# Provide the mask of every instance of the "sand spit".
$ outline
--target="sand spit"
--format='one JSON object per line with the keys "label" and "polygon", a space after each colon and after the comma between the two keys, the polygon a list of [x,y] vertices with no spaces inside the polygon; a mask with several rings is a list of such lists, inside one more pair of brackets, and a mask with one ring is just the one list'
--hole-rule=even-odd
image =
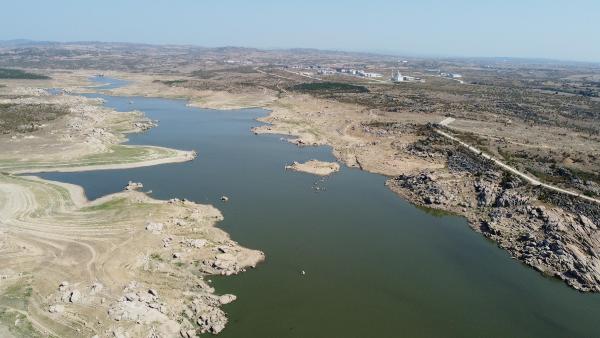
{"label": "sand spit", "polygon": [[285,166],[286,171],[287,169],[295,171],[308,173],[320,176],[327,176],[331,174],[340,170],[340,165],[335,162],[329,162],[321,161],[313,159],[303,163],[300,163],[295,161],[290,165]]}
{"label": "sand spit", "polygon": [[[50,172],[76,172],[102,170],[117,169],[124,169],[144,167],[170,163],[175,163],[191,161],[197,157],[196,151],[183,151],[153,146],[143,146],[147,149],[154,149],[156,153],[167,152],[171,154],[167,157],[160,157],[155,159],[149,158],[144,159],[139,157],[137,161],[127,161],[124,163],[112,163],[108,160],[101,164],[92,164],[72,162],[73,163],[57,163],[39,162],[33,163],[30,167],[18,169],[10,169],[9,172],[16,174]],[[128,146],[121,146],[126,148]]]}
{"label": "sand spit", "polygon": [[[218,333],[226,326],[227,318],[220,306],[235,300],[235,295],[215,295],[207,276],[237,274],[263,260],[263,252],[243,248],[214,225],[224,218],[215,207],[178,199],[164,201],[156,200],[137,190],[144,183],[137,183],[124,191],[92,201],[86,199],[81,187],[13,174],[46,171],[74,171],[135,167],[192,160],[197,153],[157,147],[122,145],[126,133],[143,131],[156,125],[140,112],[116,112],[102,106],[102,101],[71,95],[50,95],[41,88],[58,86],[54,79],[52,84],[38,81],[39,87],[26,87],[20,82],[9,82],[8,86],[0,88],[0,103],[15,108],[50,105],[63,109],[63,115],[29,127],[30,133],[14,132],[0,136],[0,237],[0,332],[11,332],[18,336],[95,337],[194,337],[203,332]],[[78,79],[65,82],[76,84]]]}

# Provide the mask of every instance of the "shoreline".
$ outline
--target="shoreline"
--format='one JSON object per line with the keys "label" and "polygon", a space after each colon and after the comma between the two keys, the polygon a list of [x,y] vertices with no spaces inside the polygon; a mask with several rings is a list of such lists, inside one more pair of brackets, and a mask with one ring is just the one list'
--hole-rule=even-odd
{"label": "shoreline", "polygon": [[[255,134],[276,134],[296,137],[288,141],[301,146],[330,145],[334,157],[345,165],[388,177],[388,187],[400,197],[414,205],[455,213],[466,218],[471,229],[494,241],[499,247],[509,252],[512,258],[520,261],[543,273],[563,280],[569,286],[579,291],[600,292],[600,275],[595,273],[594,265],[596,260],[593,255],[584,253],[594,251],[584,239],[590,237],[589,233],[598,226],[593,223],[594,212],[581,214],[581,210],[575,210],[569,196],[550,196],[557,202],[550,205],[539,198],[545,194],[538,189],[518,179],[509,180],[510,186],[502,187],[504,171],[490,163],[458,152],[464,163],[457,167],[449,168],[447,155],[448,149],[457,150],[456,146],[440,140],[431,132],[419,129],[427,126],[415,116],[402,114],[408,133],[401,133],[401,153],[394,150],[396,146],[381,128],[368,125],[374,120],[387,118],[386,114],[378,115],[362,107],[295,94],[287,94],[262,106],[269,114],[256,120],[266,124],[252,129]],[[425,141],[435,145],[426,145],[426,152],[410,149],[413,145]],[[210,98],[203,97],[205,108],[220,108],[220,102],[210,102]],[[442,119],[438,116],[431,115],[429,123],[438,123]],[[524,232],[528,235],[524,241],[518,240]],[[484,176],[479,178],[477,170],[483,170]],[[144,84],[136,84],[136,88],[143,88]],[[303,115],[298,115],[293,111],[302,111]],[[344,116],[340,115],[337,111],[344,111]],[[236,96],[231,93],[224,93],[232,97]],[[346,121],[335,120],[336,116]],[[258,106],[254,103],[248,106]],[[201,92],[194,93],[201,96]]]}
{"label": "shoreline", "polygon": [[[38,93],[33,99],[43,102],[64,102],[83,112],[73,133],[61,125],[51,127],[52,132],[21,139],[11,145],[15,155],[30,146],[33,150],[20,162],[9,158],[0,162],[4,169],[0,176],[0,215],[3,225],[0,247],[5,254],[0,263],[5,282],[0,285],[0,295],[11,291],[33,305],[22,316],[17,314],[8,328],[21,322],[31,326],[29,333],[48,332],[58,336],[129,334],[144,336],[152,331],[168,336],[209,332],[216,334],[225,328],[227,317],[221,306],[235,300],[235,295],[215,295],[215,290],[205,280],[205,276],[238,274],[266,259],[263,252],[242,247],[217,225],[223,218],[221,212],[213,206],[178,199],[158,200],[134,189],[111,194],[89,201],[82,186],[42,179],[31,174],[43,172],[71,172],[133,168],[162,164],[191,161],[197,156],[196,152],[153,146],[123,145],[126,134],[140,132],[154,125],[140,112],[116,112],[93,100],[77,96],[55,98]],[[44,156],[34,144],[46,141],[62,144],[61,152],[52,153],[54,161],[40,161]],[[61,133],[63,129],[70,133],[67,142],[54,134],[57,129]],[[12,84],[11,90],[19,90],[19,84]],[[9,311],[17,310],[4,304],[0,304]],[[77,143],[76,138],[94,141]],[[165,288],[167,275],[171,287]],[[10,291],[13,285],[19,286],[18,290]],[[23,292],[20,288],[26,288],[34,292]],[[14,139],[2,140],[10,144]]]}

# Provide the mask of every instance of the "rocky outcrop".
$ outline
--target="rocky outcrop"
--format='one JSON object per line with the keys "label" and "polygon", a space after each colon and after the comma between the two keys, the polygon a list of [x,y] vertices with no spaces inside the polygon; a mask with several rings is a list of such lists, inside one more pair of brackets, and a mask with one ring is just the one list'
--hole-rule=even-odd
{"label": "rocky outcrop", "polygon": [[130,282],[125,288],[121,297],[109,307],[108,314],[113,320],[120,321],[126,320],[146,324],[154,322],[166,323],[170,321],[167,315],[168,311],[167,305],[161,301],[156,292],[151,289],[142,289],[137,282]]}
{"label": "rocky outcrop", "polygon": [[[530,203],[514,207],[503,207],[501,211],[492,213],[489,221],[490,229],[502,229],[506,233],[495,231],[483,232],[489,237],[496,240],[517,258],[547,274],[556,276],[564,280],[573,287],[582,291],[600,291],[600,261],[597,256],[596,225],[585,220],[582,222],[580,218],[556,207],[548,208],[541,206],[534,207]],[[502,215],[511,212],[510,219]]]}
{"label": "rocky outcrop", "polygon": [[600,225],[600,205],[589,201],[579,199],[575,197],[548,191],[540,191],[539,194],[543,200],[547,202],[562,208],[570,212],[578,215],[582,215],[596,225]]}
{"label": "rocky outcrop", "polygon": [[227,318],[224,312],[219,308],[222,304],[219,299],[220,298],[209,295],[195,295],[189,306],[184,312],[187,317],[195,322],[200,328],[200,333],[207,333],[218,334],[224,329],[227,322]]}
{"label": "rocky outcrop", "polygon": [[127,186],[125,188],[126,191],[134,190],[138,190],[143,188],[143,184],[139,182],[135,182],[129,181]]}
{"label": "rocky outcrop", "polygon": [[147,230],[154,234],[159,234],[163,231],[164,225],[164,224],[156,222],[148,222],[146,225],[146,230]]}
{"label": "rocky outcrop", "polygon": [[476,175],[489,172],[493,172],[493,163],[487,160],[477,157],[472,153],[465,150],[461,148],[455,148],[447,151],[447,159],[448,168],[450,172],[467,172],[471,174]]}
{"label": "rocky outcrop", "polygon": [[495,202],[498,191],[497,185],[490,181],[482,179],[477,179],[474,184],[474,188],[477,195],[477,203],[479,207],[488,206]]}
{"label": "rocky outcrop", "polygon": [[401,175],[395,178],[395,185],[405,188],[413,192],[420,197],[420,203],[427,205],[443,205],[447,204],[450,198],[449,197],[441,186],[437,184],[437,178],[432,172],[423,172],[417,175]]}
{"label": "rocky outcrop", "polygon": [[[600,217],[600,208],[591,202],[575,201],[570,197],[542,194],[542,201],[538,198],[540,191],[524,184],[518,178],[492,171],[489,167],[473,165],[468,161],[462,161],[461,167],[466,169],[448,174],[427,172],[401,175],[388,181],[388,185],[394,190],[417,204],[423,205],[463,214],[468,218],[472,227],[497,243],[514,257],[542,272],[562,279],[572,287],[579,290],[600,292],[600,234],[598,230]],[[554,200],[553,206],[546,205],[543,200]],[[466,171],[474,168],[478,171],[476,175]]]}

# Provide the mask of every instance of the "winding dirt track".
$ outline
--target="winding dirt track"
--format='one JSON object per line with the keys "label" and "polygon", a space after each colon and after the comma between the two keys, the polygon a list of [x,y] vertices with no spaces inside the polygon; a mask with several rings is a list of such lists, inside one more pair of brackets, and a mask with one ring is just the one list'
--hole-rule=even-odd
{"label": "winding dirt track", "polygon": [[[140,271],[136,269],[144,252],[161,250],[161,237],[144,230],[145,224],[150,220],[164,222],[170,217],[190,212],[190,208],[154,200],[140,192],[130,191],[113,194],[91,202],[86,200],[81,188],[63,183],[45,181],[35,177],[23,177],[0,174],[0,230],[3,240],[0,244],[0,267],[7,283],[0,284],[0,294],[6,296],[10,291],[10,282],[34,291],[31,297],[25,296],[26,292],[11,294],[13,298],[23,299],[25,306],[2,303],[2,307],[15,314],[22,314],[38,332],[52,333],[57,336],[78,336],[79,332],[89,336],[99,332],[105,332],[112,321],[106,319],[108,303],[116,301],[120,296],[123,285],[141,278]],[[93,283],[104,284],[103,294],[94,296],[90,295],[81,303],[64,305],[70,309],[64,315],[56,316],[48,312],[48,306],[57,303],[58,286],[63,281],[69,281],[85,295]],[[192,208],[209,220],[201,225],[212,226],[220,213],[212,207],[192,204]],[[173,279],[176,275],[144,277],[163,285],[165,277]],[[217,238],[226,238],[223,232],[214,230]],[[100,296],[108,300],[106,305],[98,300]],[[121,201],[125,204],[115,207]]]}
{"label": "winding dirt track", "polygon": [[[0,229],[4,235],[4,240],[0,249],[0,264],[9,278],[16,278],[20,275],[10,275],[11,270],[29,276],[34,274],[44,276],[41,280],[32,281],[38,291],[46,291],[44,284],[53,283],[61,278],[93,280],[97,277],[92,268],[98,258],[97,249],[91,243],[95,241],[110,238],[122,231],[90,214],[78,211],[79,203],[84,200],[83,196],[72,199],[70,194],[77,194],[76,189],[69,189],[35,179],[0,175]],[[57,332],[37,317],[36,312],[41,310],[43,300],[33,296],[29,309],[12,308],[11,310],[23,314],[39,331],[57,335]],[[102,225],[97,228],[92,225]]]}
{"label": "winding dirt track", "polygon": [[[493,161],[498,166],[504,170],[522,178],[523,179],[533,185],[538,186],[557,192],[580,198],[589,201],[600,204],[600,200],[572,191],[568,190],[549,184],[541,182],[540,180],[532,176],[526,174],[494,157],[467,143],[443,131],[436,129],[435,132],[442,136],[451,140],[459,144],[474,153],[486,159]],[[454,120],[444,119],[442,125],[446,126]]]}

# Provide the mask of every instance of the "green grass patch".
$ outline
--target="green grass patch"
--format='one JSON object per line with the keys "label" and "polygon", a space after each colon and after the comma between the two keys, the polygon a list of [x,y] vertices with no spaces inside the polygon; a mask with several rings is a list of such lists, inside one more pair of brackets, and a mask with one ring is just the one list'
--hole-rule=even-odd
{"label": "green grass patch", "polygon": [[22,283],[12,285],[5,290],[0,296],[0,303],[4,306],[10,307],[16,309],[25,311],[27,309],[32,292],[30,285]]}
{"label": "green grass patch", "polygon": [[376,128],[389,129],[394,128],[400,125],[400,124],[396,122],[376,121],[373,121],[366,123],[363,125]]}
{"label": "green grass patch", "polygon": [[0,79],[50,79],[50,77],[44,75],[32,73],[17,69],[14,69],[0,68]]}
{"label": "green grass patch", "polygon": [[238,73],[239,74],[247,74],[256,73],[255,67],[247,66],[241,66],[237,67],[232,67],[220,69],[205,70],[203,69],[196,70],[191,73],[191,76],[201,79],[210,79],[215,77],[219,75],[227,73],[232,74]]}
{"label": "green grass patch", "polygon": [[54,120],[69,113],[68,107],[55,104],[24,104],[4,103],[0,105],[0,133],[10,133],[14,131],[23,133],[30,132],[37,130],[41,124]]}
{"label": "green grass patch", "polygon": [[16,337],[28,338],[32,338],[43,337],[33,326],[29,320],[25,315],[21,313],[8,308],[0,307],[0,322],[3,326],[7,328],[10,333],[11,334]]}
{"label": "green grass patch", "polygon": [[86,156],[80,159],[67,162],[22,162],[17,159],[0,160],[0,169],[5,171],[34,169],[38,170],[46,168],[51,169],[65,167],[80,167],[97,165],[120,164],[126,164],[139,162],[149,160],[153,160],[174,157],[177,151],[171,149],[140,146],[135,146],[115,145],[111,147],[111,151],[103,153]]}
{"label": "green grass patch", "polygon": [[370,91],[367,88],[363,86],[337,82],[314,82],[312,83],[304,83],[292,86],[290,89],[296,91],[312,93],[366,93]]}
{"label": "green grass patch", "polygon": [[102,153],[86,156],[82,160],[90,164],[99,164],[104,162],[115,163],[120,163],[135,162],[148,157],[151,153],[155,151],[155,148],[146,148],[142,146],[134,146],[134,147],[119,145],[115,145],[111,147],[111,151],[106,153]]}
{"label": "green grass patch", "polygon": [[159,253],[153,253],[150,255],[150,259],[155,260],[160,262],[164,261],[162,257]]}
{"label": "green grass patch", "polygon": [[26,316],[21,312],[28,312],[29,300],[32,295],[32,289],[28,282],[20,282],[12,285],[5,289],[3,293],[0,296],[0,325],[8,329],[11,334],[16,337],[43,337],[33,326]]}
{"label": "green grass patch", "polygon": [[185,83],[189,81],[184,79],[179,79],[177,80],[155,80],[152,82],[158,82],[163,84],[169,86]]}
{"label": "green grass patch", "polygon": [[82,208],[81,211],[90,211],[88,212],[97,211],[103,211],[120,208],[123,207],[126,202],[126,198],[116,198],[101,204]]}

